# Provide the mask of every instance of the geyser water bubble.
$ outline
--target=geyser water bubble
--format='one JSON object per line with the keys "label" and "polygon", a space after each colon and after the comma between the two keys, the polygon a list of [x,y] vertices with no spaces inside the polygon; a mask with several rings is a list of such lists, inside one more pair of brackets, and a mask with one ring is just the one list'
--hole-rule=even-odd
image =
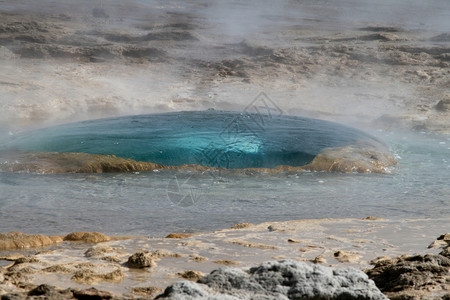
{"label": "geyser water bubble", "polygon": [[358,130],[331,122],[308,118],[289,116],[276,116],[247,113],[208,110],[132,116],[94,120],[57,126],[38,130],[17,137],[6,147],[20,151],[101,154],[170,166],[179,166],[189,164],[234,169],[257,168],[274,168],[281,165],[297,167],[310,164],[316,156],[326,150],[364,143],[381,147],[381,143],[375,138]]}

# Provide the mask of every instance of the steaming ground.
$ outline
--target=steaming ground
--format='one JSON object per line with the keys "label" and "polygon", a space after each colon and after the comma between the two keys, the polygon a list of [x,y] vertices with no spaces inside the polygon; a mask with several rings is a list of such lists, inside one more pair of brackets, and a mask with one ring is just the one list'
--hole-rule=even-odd
{"label": "steaming ground", "polygon": [[[356,3],[345,1],[334,7],[322,2],[286,1],[276,4],[265,2],[243,4],[237,1],[224,3],[184,1],[108,2],[103,3],[87,1],[53,3],[41,1],[38,7],[34,1],[0,1],[0,62],[1,126],[13,132],[32,127],[40,127],[58,123],[112,116],[186,110],[220,109],[229,110],[243,110],[261,90],[266,92],[276,104],[288,114],[309,116],[384,129],[405,128],[450,133],[449,110],[450,37],[448,32],[449,26],[444,14],[449,5],[434,2],[429,6],[417,3],[404,9],[389,3],[359,5],[357,15],[349,11]],[[409,16],[394,13],[401,11]]]}

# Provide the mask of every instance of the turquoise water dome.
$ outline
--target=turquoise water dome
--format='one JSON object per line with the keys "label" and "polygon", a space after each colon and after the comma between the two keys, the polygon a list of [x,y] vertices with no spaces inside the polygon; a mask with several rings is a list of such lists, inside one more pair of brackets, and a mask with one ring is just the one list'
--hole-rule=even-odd
{"label": "turquoise water dome", "polygon": [[373,137],[358,130],[331,122],[304,117],[264,115],[258,114],[208,110],[130,116],[86,121],[41,129],[19,135],[2,147],[9,151],[40,152],[84,153],[109,155],[165,165],[176,166],[187,164],[197,164],[206,166],[236,169],[247,168],[273,168],[279,165],[300,166],[310,163],[319,152],[326,148],[346,146],[362,141],[379,142]]}

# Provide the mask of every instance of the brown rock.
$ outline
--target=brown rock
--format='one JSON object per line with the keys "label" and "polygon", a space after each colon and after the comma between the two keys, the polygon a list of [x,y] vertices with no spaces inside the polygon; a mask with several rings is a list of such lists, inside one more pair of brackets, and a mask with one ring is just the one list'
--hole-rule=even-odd
{"label": "brown rock", "polygon": [[247,228],[253,226],[253,224],[251,223],[238,223],[240,224],[236,224],[231,227],[231,229],[240,229]]}
{"label": "brown rock", "polygon": [[447,233],[443,234],[437,238],[437,240],[450,241],[450,233]]}
{"label": "brown rock", "polygon": [[9,233],[0,233],[0,250],[15,249],[27,248],[34,247],[41,247],[51,245],[62,242],[62,238],[59,236],[32,235],[19,232],[11,232]]}
{"label": "brown rock", "polygon": [[44,272],[54,273],[58,273],[67,274],[71,273],[71,270],[67,267],[61,264],[57,264],[43,269]]}
{"label": "brown rock", "polygon": [[131,293],[141,296],[151,296],[158,293],[162,293],[163,291],[162,289],[155,287],[135,287],[131,288]]}
{"label": "brown rock", "polygon": [[445,246],[448,244],[445,241],[441,240],[436,240],[432,242],[428,247],[429,248],[440,248]]}
{"label": "brown rock", "polygon": [[327,263],[326,259],[321,255],[318,255],[320,256],[315,257],[313,261],[312,262],[316,264],[317,264]]}
{"label": "brown rock", "polygon": [[92,247],[90,248],[83,254],[87,257],[98,257],[102,256],[106,253],[110,253],[114,251],[113,250],[111,247]]}
{"label": "brown rock", "polygon": [[175,273],[181,278],[188,279],[186,280],[196,281],[205,275],[203,273],[199,271],[188,270],[186,271],[179,272]]}
{"label": "brown rock", "polygon": [[105,281],[110,282],[117,283],[122,281],[125,275],[124,274],[120,269],[116,269],[116,270],[109,273],[104,274],[98,273],[91,269],[81,269],[74,274],[71,279],[76,282],[80,284],[85,284],[90,285],[98,282]]}
{"label": "brown rock", "polygon": [[112,299],[113,297],[111,293],[109,292],[97,290],[97,289],[92,287],[92,288],[87,289],[73,292],[74,299],[75,298],[81,300],[86,300],[90,299],[94,300]]}
{"label": "brown rock", "polygon": [[129,257],[129,258],[127,262],[128,267],[133,268],[145,268],[150,267],[148,268],[154,267],[156,266],[156,262],[154,257],[153,257],[151,253],[147,252],[138,252]]}
{"label": "brown rock", "polygon": [[239,262],[230,260],[218,260],[214,261],[214,263],[219,264],[225,265],[228,266],[234,266],[239,265]]}
{"label": "brown rock", "polygon": [[196,254],[192,254],[191,256],[190,254],[190,261],[198,262],[198,263],[207,261],[208,259],[208,258],[201,256],[200,256]]}
{"label": "brown rock", "polygon": [[157,259],[169,257],[174,258],[178,258],[183,257],[183,255],[178,253],[173,253],[168,251],[160,250],[156,250],[150,255],[154,258]]}
{"label": "brown rock", "polygon": [[292,239],[291,238],[286,241],[289,243],[300,243],[301,241],[302,240]]}
{"label": "brown rock", "polygon": [[334,255],[335,259],[342,263],[354,263],[358,261],[360,257],[361,256],[357,255],[344,251],[338,251],[334,253]]}
{"label": "brown rock", "polygon": [[450,259],[450,247],[447,247],[447,248],[440,252],[439,255],[446,257]]}
{"label": "brown rock", "polygon": [[[444,294],[450,290],[450,258],[440,255],[434,255],[428,254],[424,256],[419,255],[413,256],[403,256],[388,260],[382,260],[376,263],[375,268],[365,271],[368,275],[376,284],[379,289],[389,297],[393,298],[393,296],[398,299],[416,299],[405,296],[420,293],[425,295],[419,299],[428,299],[432,292],[435,297],[441,293]],[[406,298],[401,298],[402,293]]]}
{"label": "brown rock", "polygon": [[94,243],[105,242],[110,240],[110,237],[98,232],[76,232],[68,234],[64,237],[64,241],[74,241],[88,243]]}
{"label": "brown rock", "polygon": [[361,219],[364,220],[374,221],[377,220],[386,220],[384,219],[379,217],[369,216],[368,217]]}
{"label": "brown rock", "polygon": [[192,234],[182,233],[172,233],[168,234],[165,238],[178,239],[183,239],[188,238],[193,236]]}
{"label": "brown rock", "polygon": [[38,296],[40,300],[41,299],[50,299],[59,300],[68,299],[72,298],[72,292],[69,290],[58,290],[54,287],[46,284],[42,284],[28,292],[28,296]]}
{"label": "brown rock", "polygon": [[356,144],[351,146],[324,149],[316,156],[310,164],[304,166],[303,169],[313,171],[324,171],[338,173],[385,173],[387,168],[396,164],[395,160],[385,149],[378,149],[374,146],[368,145],[360,145]]}

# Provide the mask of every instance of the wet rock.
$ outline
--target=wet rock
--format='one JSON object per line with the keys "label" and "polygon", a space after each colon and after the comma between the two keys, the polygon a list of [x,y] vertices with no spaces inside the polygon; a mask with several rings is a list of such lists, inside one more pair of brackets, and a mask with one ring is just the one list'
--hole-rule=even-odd
{"label": "wet rock", "polygon": [[88,243],[94,243],[105,242],[110,240],[110,237],[98,232],[76,232],[68,234],[64,237],[64,241],[74,241]]}
{"label": "wet rock", "polygon": [[239,265],[239,262],[231,260],[217,260],[212,262],[214,262],[214,263],[223,265],[228,266],[235,266]]}
{"label": "wet rock", "polygon": [[358,261],[361,256],[357,255],[344,251],[338,251],[334,253],[334,255],[335,259],[342,263],[354,263]]}
{"label": "wet rock", "polygon": [[[368,275],[385,294],[389,297],[398,299],[425,299],[431,296],[431,292],[434,295],[444,294],[450,290],[450,258],[442,255],[434,255],[428,254],[424,256],[419,255],[413,256],[403,256],[392,259],[381,260],[377,262],[374,268],[367,271]],[[423,298],[418,296],[414,298],[414,295],[423,295]]]}
{"label": "wet rock", "polygon": [[100,282],[104,281],[108,282],[117,283],[122,281],[125,275],[119,268],[111,272],[107,273],[98,273],[91,269],[86,268],[78,271],[73,275],[71,279],[76,282],[80,284],[85,284],[89,285]]}
{"label": "wet rock", "polygon": [[441,235],[428,246],[428,248],[442,248],[449,247],[450,245],[450,233],[446,233]]}
{"label": "wet rock", "polygon": [[11,232],[9,233],[0,233],[0,250],[15,249],[27,248],[34,247],[39,247],[51,245],[62,242],[62,238],[58,236],[54,236],[34,235],[26,234],[19,232]]}
{"label": "wet rock", "polygon": [[204,262],[208,260],[208,258],[201,256],[200,256],[197,254],[191,254],[189,260],[195,262],[199,263]]}
{"label": "wet rock", "polygon": [[321,266],[292,261],[281,261],[277,262],[267,262],[246,271],[236,268],[226,268],[215,270],[195,283],[191,282],[179,282],[167,288],[164,293],[158,299],[201,299],[211,297],[215,299],[374,299],[387,299],[377,288],[373,281],[369,280],[366,274],[358,270],[351,268],[334,269]]}
{"label": "wet rock", "polygon": [[324,255],[319,255],[313,259],[312,262],[316,264],[322,264],[327,263],[326,259],[322,256]]}
{"label": "wet rock", "polygon": [[446,257],[450,259],[450,247],[447,247],[447,248],[440,252],[439,255]]}
{"label": "wet rock", "polygon": [[192,236],[192,234],[182,233],[172,233],[168,234],[165,238],[178,239],[183,239],[188,238]]}
{"label": "wet rock", "polygon": [[38,298],[53,299],[57,300],[60,299],[65,299],[72,298],[72,293],[68,290],[64,290],[60,291],[58,290],[54,287],[46,284],[42,284],[28,292],[28,296],[41,296]]}
{"label": "wet rock", "polygon": [[154,267],[156,266],[156,262],[154,258],[151,253],[147,252],[137,252],[130,256],[127,262],[127,266],[133,268],[149,268]]}
{"label": "wet rock", "polygon": [[240,229],[247,228],[253,226],[253,224],[251,223],[238,223],[240,224],[236,224],[231,227],[231,229]]}
{"label": "wet rock", "polygon": [[113,252],[114,251],[113,248],[109,247],[92,247],[90,248],[83,254],[87,257],[99,257],[104,256],[104,254]]}
{"label": "wet rock", "polygon": [[69,274],[72,272],[71,269],[66,266],[62,264],[57,264],[43,269],[44,272],[55,273]]}
{"label": "wet rock", "polygon": [[450,111],[450,98],[446,98],[448,99],[444,99],[440,100],[436,106],[436,109],[440,111]]}
{"label": "wet rock", "polygon": [[443,33],[441,34],[433,37],[429,40],[436,42],[450,42],[450,33]]}
{"label": "wet rock", "polygon": [[360,220],[375,221],[386,220],[383,218],[371,216],[368,216],[368,217],[363,218]]}
{"label": "wet rock", "polygon": [[181,278],[188,279],[186,280],[196,281],[200,279],[203,275],[203,273],[199,271],[188,270],[188,271],[177,272],[177,276],[178,276]]}
{"label": "wet rock", "polygon": [[75,298],[81,300],[95,300],[112,299],[113,297],[111,293],[109,292],[97,290],[97,289],[92,287],[92,288],[82,290],[73,292],[74,299]]}
{"label": "wet rock", "polygon": [[162,293],[163,291],[162,289],[155,287],[135,287],[131,288],[131,293],[132,293],[139,296],[150,296],[154,295],[158,293]]}
{"label": "wet rock", "polygon": [[352,145],[344,147],[325,149],[316,156],[311,163],[303,167],[305,170],[316,171],[324,171],[342,173],[385,173],[388,168],[396,164],[395,159],[387,152],[370,146],[360,145]]}
{"label": "wet rock", "polygon": [[297,239],[291,239],[291,238],[286,241],[289,243],[299,243],[302,241]]}
{"label": "wet rock", "polygon": [[26,295],[15,293],[13,294],[7,294],[1,295],[1,300],[22,300],[27,297],[26,296]]}

